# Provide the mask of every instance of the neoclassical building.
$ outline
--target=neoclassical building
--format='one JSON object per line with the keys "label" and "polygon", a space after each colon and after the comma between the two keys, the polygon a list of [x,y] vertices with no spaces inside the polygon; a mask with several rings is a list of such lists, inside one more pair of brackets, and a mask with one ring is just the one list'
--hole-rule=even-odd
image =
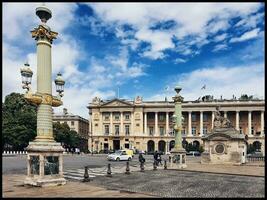
{"label": "neoclassical building", "polygon": [[[130,101],[116,98],[112,100],[104,101],[96,97],[88,106],[89,112],[89,149],[98,151],[106,149],[134,148],[145,151],[150,152],[157,150],[167,152],[174,146],[174,139],[172,117],[174,110],[174,101],[143,101],[141,97],[136,97],[134,101]],[[264,111],[265,100],[259,100],[206,100],[204,101],[184,101],[182,104],[183,125],[182,136],[187,143],[192,143],[196,145],[202,145],[203,142],[201,137],[209,133],[213,127],[214,113],[216,106],[220,106],[221,114],[229,119],[234,126],[241,134],[245,134],[247,139],[248,144],[253,144],[258,147],[258,150],[264,153],[264,140],[265,136],[264,131]]]}

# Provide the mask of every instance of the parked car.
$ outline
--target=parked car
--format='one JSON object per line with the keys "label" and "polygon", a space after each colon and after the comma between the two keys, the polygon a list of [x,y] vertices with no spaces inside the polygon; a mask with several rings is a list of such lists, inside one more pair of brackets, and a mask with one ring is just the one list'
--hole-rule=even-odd
{"label": "parked car", "polygon": [[132,159],[132,155],[127,154],[126,150],[117,150],[119,151],[115,151],[115,153],[109,154],[107,157],[107,159],[113,161],[111,160],[116,161],[123,161],[121,160],[131,161]]}
{"label": "parked car", "polygon": [[201,155],[199,151],[188,151],[190,152],[186,153],[186,155],[191,156],[200,156]]}

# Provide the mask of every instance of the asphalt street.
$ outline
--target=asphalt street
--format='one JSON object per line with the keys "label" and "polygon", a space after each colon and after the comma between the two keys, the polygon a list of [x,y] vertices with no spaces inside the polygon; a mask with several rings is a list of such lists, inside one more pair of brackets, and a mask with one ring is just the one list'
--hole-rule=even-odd
{"label": "asphalt street", "polygon": [[[126,161],[108,161],[107,159],[107,155],[102,154],[102,155],[98,154],[94,155],[88,154],[86,155],[64,155],[63,158],[64,169],[75,169],[84,168],[84,166],[88,166],[90,168],[96,168],[109,165],[108,164],[109,162],[113,166],[125,166]],[[2,156],[2,173],[5,174],[26,174],[27,168],[26,155],[14,155],[12,156]],[[145,155],[146,163],[153,163],[153,155]],[[198,157],[193,158],[191,157],[187,157],[187,161],[190,162],[199,162],[200,158]],[[133,159],[130,163],[135,163],[135,164],[139,163],[138,160],[138,155],[135,155]],[[161,159],[167,159],[167,155],[163,155]]]}

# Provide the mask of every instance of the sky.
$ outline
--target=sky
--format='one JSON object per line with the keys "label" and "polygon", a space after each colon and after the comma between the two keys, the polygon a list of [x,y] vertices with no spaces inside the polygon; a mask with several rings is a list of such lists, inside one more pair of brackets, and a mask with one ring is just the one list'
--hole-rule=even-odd
{"label": "sky", "polygon": [[[140,95],[144,101],[163,100],[167,97],[170,102],[175,94],[174,88],[177,84],[182,87],[181,94],[186,101],[193,101],[204,95],[213,95],[215,99],[222,97],[230,100],[234,94],[237,98],[244,94],[253,95],[258,98],[264,99],[264,39],[265,22],[264,17],[265,3],[192,3],[44,3],[52,12],[52,17],[47,23],[51,30],[59,33],[52,45],[52,82],[60,71],[66,82],[62,106],[53,109],[58,112],[65,108],[70,112],[81,116],[85,118],[89,117],[87,106],[95,96],[99,97],[104,100],[110,100],[114,98],[120,98],[131,100]],[[2,100],[12,92],[25,93],[21,86],[20,69],[27,60],[33,72],[32,89],[36,92],[36,69],[37,65],[36,42],[31,36],[30,31],[40,24],[40,20],[35,14],[35,8],[42,5],[41,3],[2,3],[3,40],[2,81]],[[56,95],[55,84],[53,83],[53,95]]]}

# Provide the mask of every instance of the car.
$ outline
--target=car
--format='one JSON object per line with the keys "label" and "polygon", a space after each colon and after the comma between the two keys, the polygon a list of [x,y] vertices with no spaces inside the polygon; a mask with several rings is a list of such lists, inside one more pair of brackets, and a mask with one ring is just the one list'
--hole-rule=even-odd
{"label": "car", "polygon": [[186,155],[191,156],[200,156],[201,155],[200,152],[196,151],[188,151],[190,152],[186,153]]}
{"label": "car", "polygon": [[132,160],[132,156],[128,154],[127,154],[125,150],[117,150],[119,151],[115,151],[115,153],[110,154],[107,156],[107,160],[112,161],[124,161],[122,160],[130,161]]}

